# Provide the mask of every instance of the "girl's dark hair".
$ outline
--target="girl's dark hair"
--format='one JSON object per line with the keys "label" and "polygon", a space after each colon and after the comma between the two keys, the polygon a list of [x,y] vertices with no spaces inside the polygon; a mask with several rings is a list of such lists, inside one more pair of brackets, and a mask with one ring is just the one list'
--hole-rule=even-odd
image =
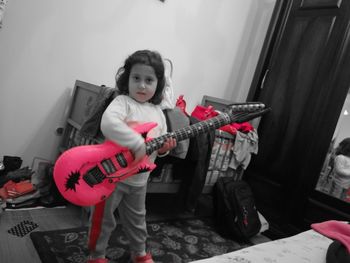
{"label": "girl's dark hair", "polygon": [[350,138],[346,138],[341,141],[336,149],[335,154],[338,155],[340,154],[350,157]]}
{"label": "girl's dark hair", "polygon": [[125,61],[124,66],[119,69],[116,75],[116,85],[120,93],[128,96],[129,92],[128,84],[130,72],[132,68],[135,64],[141,64],[150,66],[154,69],[157,80],[157,85],[155,93],[153,97],[148,101],[156,105],[160,104],[163,98],[163,92],[165,84],[165,77],[164,72],[165,70],[163,61],[161,56],[158,52],[154,51],[146,50],[139,50],[130,55]]}

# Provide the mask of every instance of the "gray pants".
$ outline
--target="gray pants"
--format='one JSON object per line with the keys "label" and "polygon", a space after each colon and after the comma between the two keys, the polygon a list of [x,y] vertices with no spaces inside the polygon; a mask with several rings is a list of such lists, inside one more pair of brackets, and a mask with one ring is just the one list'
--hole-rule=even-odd
{"label": "gray pants", "polygon": [[[127,185],[122,183],[118,183],[116,188],[109,198],[105,200],[105,204],[101,203],[93,207],[89,222],[89,242],[90,258],[99,258],[105,256],[106,251],[110,237],[117,224],[114,212],[118,209],[120,220],[123,226],[123,229],[130,243],[130,249],[132,253],[139,253],[145,251],[146,247],[147,232],[145,215],[146,215],[145,201],[147,186],[138,187]],[[101,219],[100,215],[103,215]]]}

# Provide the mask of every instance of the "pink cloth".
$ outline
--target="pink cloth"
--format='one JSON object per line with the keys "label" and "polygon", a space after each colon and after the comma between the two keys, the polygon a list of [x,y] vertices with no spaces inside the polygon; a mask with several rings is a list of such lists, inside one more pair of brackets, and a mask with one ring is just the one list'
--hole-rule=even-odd
{"label": "pink cloth", "polygon": [[348,253],[350,253],[350,224],[344,222],[333,220],[329,220],[331,221],[327,221],[319,223],[315,223],[310,226],[316,231],[332,239],[338,240],[340,242],[347,248]]}

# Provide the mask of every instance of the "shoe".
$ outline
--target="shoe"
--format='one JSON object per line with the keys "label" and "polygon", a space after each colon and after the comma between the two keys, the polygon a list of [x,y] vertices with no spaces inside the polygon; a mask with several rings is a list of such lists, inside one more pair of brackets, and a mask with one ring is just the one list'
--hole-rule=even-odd
{"label": "shoe", "polygon": [[141,256],[137,256],[132,258],[132,262],[135,263],[154,263],[154,262],[150,253],[145,254],[147,255]]}
{"label": "shoe", "polygon": [[89,259],[88,258],[87,263],[108,263],[109,261],[108,259],[104,258],[99,258],[95,259]]}

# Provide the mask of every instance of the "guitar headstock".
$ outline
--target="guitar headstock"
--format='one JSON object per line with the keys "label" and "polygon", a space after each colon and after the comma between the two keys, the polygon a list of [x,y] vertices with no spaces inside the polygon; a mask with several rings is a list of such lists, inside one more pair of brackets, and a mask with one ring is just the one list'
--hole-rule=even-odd
{"label": "guitar headstock", "polygon": [[246,102],[244,103],[235,103],[228,106],[226,111],[227,112],[233,123],[234,122],[240,123],[248,121],[261,116],[265,114],[271,110],[271,108],[267,107],[263,103],[259,102]]}
{"label": "guitar headstock", "polygon": [[229,113],[242,112],[254,112],[265,109],[265,104],[258,102],[247,102],[243,103],[236,103],[229,105],[228,110]]}

